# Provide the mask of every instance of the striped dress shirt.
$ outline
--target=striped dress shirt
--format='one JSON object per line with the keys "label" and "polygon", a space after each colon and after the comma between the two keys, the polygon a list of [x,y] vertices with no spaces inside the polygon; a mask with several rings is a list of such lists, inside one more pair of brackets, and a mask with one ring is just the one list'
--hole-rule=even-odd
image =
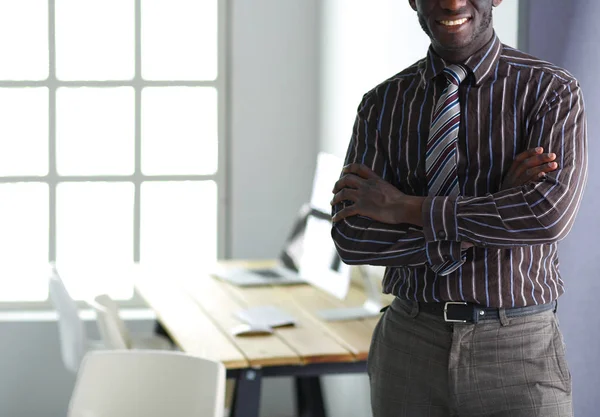
{"label": "striped dress shirt", "polygon": [[[423,206],[423,228],[407,224],[384,224],[363,216],[351,216],[333,225],[332,236],[342,260],[349,264],[386,265],[383,290],[404,299],[424,302],[467,301],[490,307],[507,308],[547,303],[557,299],[564,291],[564,283],[560,274],[557,245],[570,231],[579,208],[587,177],[587,153],[586,126],[583,97],[577,80],[565,70],[506,46],[494,35],[487,45],[464,62],[470,73],[460,87],[461,122],[457,144],[457,165],[460,193],[456,197],[428,196]],[[442,70],[448,65],[430,47],[427,57],[379,85],[364,96],[359,108],[345,163],[364,163],[405,194],[427,197],[425,154],[433,110],[444,88]],[[538,146],[557,155],[558,168],[543,179],[510,189],[503,189],[502,182],[517,154]],[[434,273],[432,267],[461,259],[465,262],[456,271],[444,276]],[[465,251],[460,250],[463,240],[476,245]],[[334,214],[342,208],[342,203],[333,208]]]}

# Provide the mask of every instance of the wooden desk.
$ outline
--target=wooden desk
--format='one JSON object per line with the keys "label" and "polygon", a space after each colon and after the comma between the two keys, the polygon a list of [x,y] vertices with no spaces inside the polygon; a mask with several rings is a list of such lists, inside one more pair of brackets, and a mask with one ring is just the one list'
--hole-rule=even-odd
{"label": "wooden desk", "polygon": [[[342,302],[308,285],[274,286],[243,288],[234,286],[212,277],[173,273],[173,276],[147,274],[137,279],[136,289],[154,311],[165,330],[180,348],[187,353],[221,361],[228,369],[228,377],[237,379],[231,416],[236,417],[258,417],[261,377],[292,376],[296,378],[299,416],[325,416],[319,380],[319,375],[365,372],[371,337],[378,318],[341,322],[324,322],[315,314],[322,309],[361,305],[365,298],[361,289],[352,287],[346,300]],[[273,335],[245,337],[231,336],[230,329],[241,322],[233,314],[243,308],[265,304],[276,305],[293,315],[298,323],[293,327],[276,329]],[[246,266],[260,268],[270,266],[272,262],[228,261],[223,266]]]}

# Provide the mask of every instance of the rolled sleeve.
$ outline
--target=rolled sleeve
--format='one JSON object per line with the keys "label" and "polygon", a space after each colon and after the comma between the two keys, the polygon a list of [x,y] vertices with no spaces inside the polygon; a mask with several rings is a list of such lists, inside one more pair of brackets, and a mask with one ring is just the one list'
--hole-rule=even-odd
{"label": "rolled sleeve", "polygon": [[[458,201],[460,197],[431,196],[426,198],[423,204],[422,212],[423,226],[423,231],[426,242],[448,241],[460,242],[457,225],[457,218],[456,214]],[[460,244],[457,246],[460,248]]]}

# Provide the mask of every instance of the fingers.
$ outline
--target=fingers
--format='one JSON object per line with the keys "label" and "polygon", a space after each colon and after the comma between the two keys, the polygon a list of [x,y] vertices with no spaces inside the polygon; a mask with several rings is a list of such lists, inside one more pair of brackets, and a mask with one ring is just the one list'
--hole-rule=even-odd
{"label": "fingers", "polygon": [[361,186],[364,180],[360,177],[354,174],[346,174],[337,181],[334,187],[332,192],[335,194],[341,190],[345,188],[357,188]]}
{"label": "fingers", "polygon": [[365,165],[356,163],[347,165],[344,167],[342,172],[343,176],[335,184],[332,192],[335,194],[344,188],[357,188],[363,184],[362,180],[375,179],[381,179],[378,175]]}
{"label": "fingers", "polygon": [[338,212],[333,216],[332,220],[334,223],[344,219],[345,218],[353,216],[359,214],[355,205],[351,205],[347,207],[346,207]]}
{"label": "fingers", "polygon": [[367,179],[380,178],[379,176],[364,164],[359,164],[355,163],[347,165],[343,168],[343,174],[353,174],[357,175],[362,178]]}
{"label": "fingers", "polygon": [[338,192],[336,193],[331,201],[331,205],[334,205],[340,203],[344,201],[350,201],[354,202],[356,201],[358,196],[358,192],[356,190],[347,188],[343,188]]}
{"label": "fingers", "polygon": [[517,155],[514,160],[506,176],[506,182],[510,183],[514,182],[514,179],[519,178],[523,173],[523,171],[527,168],[523,166],[523,162],[528,159],[540,154],[544,151],[542,147],[537,147],[535,148],[529,149]]}
{"label": "fingers", "polygon": [[527,181],[534,181],[544,177],[546,173],[552,172],[558,168],[558,164],[555,162],[549,162],[529,169],[525,171],[525,176],[527,177]]}
{"label": "fingers", "polygon": [[541,154],[543,152],[543,148],[541,147],[536,147],[538,148],[533,148],[525,151],[519,154],[515,157],[515,161],[517,162],[521,162],[537,154]]}
{"label": "fingers", "polygon": [[[537,153],[519,162],[515,160],[512,169],[514,178],[519,178],[525,175],[527,170],[537,167],[542,166],[555,160],[557,155],[553,153]],[[516,167],[515,164],[519,164]]]}
{"label": "fingers", "polygon": [[530,157],[525,160],[523,164],[528,168],[539,166],[553,161],[556,159],[556,154],[552,153],[543,153],[545,154],[540,154],[533,156]]}

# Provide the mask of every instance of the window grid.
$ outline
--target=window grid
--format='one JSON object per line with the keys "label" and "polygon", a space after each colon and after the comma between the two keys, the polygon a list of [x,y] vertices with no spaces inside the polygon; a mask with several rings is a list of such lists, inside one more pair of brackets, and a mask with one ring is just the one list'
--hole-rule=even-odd
{"label": "window grid", "polygon": [[[49,250],[48,259],[51,263],[56,260],[56,191],[58,183],[75,182],[129,182],[134,184],[134,241],[133,262],[140,262],[140,235],[141,203],[140,192],[142,183],[156,181],[197,181],[212,180],[216,182],[218,191],[217,208],[217,228],[218,240],[217,253],[219,258],[228,256],[225,241],[228,223],[225,209],[226,191],[226,183],[225,176],[227,159],[225,141],[226,136],[225,95],[226,48],[227,44],[225,27],[226,21],[226,1],[218,0],[218,77],[212,81],[194,81],[144,80],[141,76],[142,65],[141,52],[141,0],[135,0],[134,6],[135,20],[134,26],[135,42],[135,74],[133,80],[85,81],[70,81],[56,79],[55,0],[48,0],[48,33],[49,75],[47,80],[37,81],[16,81],[0,80],[0,87],[13,88],[38,87],[47,87],[49,91],[49,161],[48,174],[44,176],[8,176],[0,177],[0,183],[31,182],[41,182],[49,185]],[[59,176],[56,167],[56,92],[59,87],[133,87],[135,92],[134,111],[135,123],[134,154],[135,162],[133,175],[103,175]],[[214,87],[218,94],[218,169],[215,174],[205,175],[143,175],[141,168],[141,98],[142,90],[147,87]],[[44,302],[0,302],[0,309],[29,309],[48,308],[50,304],[48,299]],[[119,301],[122,306],[140,307],[144,304],[136,293],[131,300]]]}

